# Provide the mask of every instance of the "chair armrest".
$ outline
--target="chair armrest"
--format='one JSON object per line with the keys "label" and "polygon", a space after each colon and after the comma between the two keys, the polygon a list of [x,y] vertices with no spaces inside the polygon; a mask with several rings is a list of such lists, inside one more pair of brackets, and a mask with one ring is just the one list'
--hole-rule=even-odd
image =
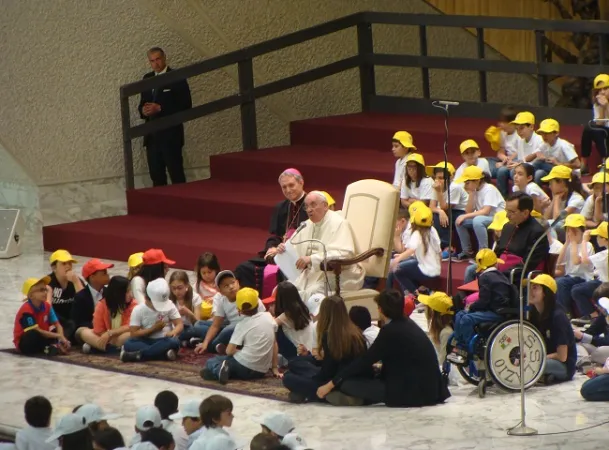
{"label": "chair armrest", "polygon": [[332,271],[336,273],[340,273],[343,266],[348,266],[356,264],[364,261],[369,258],[373,256],[381,257],[385,254],[385,249],[381,248],[375,248],[366,251],[362,253],[351,258],[341,259],[333,259],[327,261],[325,267],[323,261],[321,264],[321,270]]}

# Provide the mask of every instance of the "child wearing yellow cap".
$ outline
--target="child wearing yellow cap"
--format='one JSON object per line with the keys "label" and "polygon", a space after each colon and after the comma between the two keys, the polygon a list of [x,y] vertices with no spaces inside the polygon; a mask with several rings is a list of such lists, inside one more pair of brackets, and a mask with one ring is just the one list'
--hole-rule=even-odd
{"label": "child wearing yellow cap", "polygon": [[[550,276],[546,274],[539,274],[531,281],[529,301],[531,307],[529,320],[539,330],[545,341],[547,357],[543,381],[546,384],[571,380],[576,370],[577,351],[573,329],[564,311],[557,303],[556,295],[558,291],[557,282]],[[535,354],[528,357],[536,358]]]}
{"label": "child wearing yellow cap", "polygon": [[[512,162],[517,155],[518,143],[520,139],[516,131],[516,127],[512,122],[516,117],[518,112],[513,106],[506,106],[501,109],[497,126],[489,128],[485,134],[485,137],[490,144],[493,150],[497,151],[497,159],[499,160],[492,175],[496,176],[496,172],[499,168]],[[495,128],[499,133],[494,132]],[[492,166],[490,171],[493,172]]]}
{"label": "child wearing yellow cap", "polygon": [[504,197],[509,196],[509,180],[513,178],[513,170],[519,164],[526,161],[527,156],[535,153],[543,143],[543,139],[535,131],[535,116],[530,112],[524,111],[518,113],[511,124],[515,126],[517,133],[520,138],[517,142],[516,154],[511,159],[508,163],[498,169],[497,174],[497,187]]}
{"label": "child wearing yellow cap", "polygon": [[[555,277],[556,275],[557,290],[556,297],[557,301],[564,309],[568,313],[570,313],[574,319],[583,315],[574,307],[572,293],[572,289],[576,286],[580,284],[594,279],[594,269],[592,264],[590,264],[589,257],[594,254],[594,249],[592,245],[589,241],[584,241],[585,223],[585,218],[579,214],[570,214],[565,220],[564,227],[566,231],[566,240],[557,261]],[[588,264],[583,260],[587,257]]]}
{"label": "child wearing yellow cap", "polygon": [[247,380],[263,378],[272,367],[274,375],[278,375],[277,359],[278,355],[275,334],[277,330],[277,325],[270,313],[259,311],[259,292],[251,288],[242,288],[237,292],[235,305],[243,319],[237,323],[226,351],[226,355],[217,356],[208,360],[202,373],[203,378],[211,380],[217,380],[222,384],[226,384],[230,378],[235,379]]}
{"label": "child wearing yellow cap", "polygon": [[606,195],[609,196],[609,174],[605,172],[599,172],[593,176],[592,180],[588,185],[593,194],[587,197],[580,213],[586,218],[586,226],[589,228],[594,228],[604,220],[603,215],[604,203],[603,190],[605,190]]}
{"label": "child wearing yellow cap", "polygon": [[29,278],[23,283],[22,292],[26,299],[18,311],[14,321],[13,340],[16,348],[24,355],[43,354],[54,356],[61,352],[65,353],[70,347],[70,341],[64,336],[64,331],[52,307],[47,301],[47,286],[50,281],[50,277],[46,276],[41,278]]}
{"label": "child wearing yellow cap", "polygon": [[407,209],[414,201],[421,201],[428,205],[432,197],[432,188],[433,182],[426,172],[425,162],[423,156],[417,153],[410,153],[406,158],[406,166],[404,176],[404,181],[401,186],[400,196],[402,206]]}
{"label": "child wearing yellow cap", "polygon": [[401,190],[402,185],[404,181],[406,165],[406,157],[411,153],[417,150],[414,144],[413,139],[411,134],[405,131],[399,131],[394,134],[392,141],[392,154],[397,158],[395,166],[393,185],[397,190]]}
{"label": "child wearing yellow cap", "polygon": [[544,218],[548,220],[555,220],[565,210],[570,214],[580,213],[584,205],[587,195],[584,191],[580,180],[578,176],[572,173],[572,169],[563,165],[559,165],[552,168],[549,174],[541,179],[544,182],[548,182],[552,196],[551,204],[547,207],[544,213]]}
{"label": "child wearing yellow cap", "polygon": [[[467,167],[474,166],[479,167],[486,174],[490,177],[491,176],[491,172],[488,161],[484,158],[480,158],[481,152],[479,146],[475,140],[467,139],[460,144],[460,153],[464,161],[457,169],[454,175],[455,180],[460,178]],[[459,183],[456,180],[455,183]]]}
{"label": "child wearing yellow cap", "polygon": [[[595,123],[594,129],[587,123],[582,134],[581,143],[581,152],[582,174],[589,174],[588,159],[592,151],[593,142],[601,157],[607,155],[607,138],[606,131],[601,128],[609,126],[609,123],[600,120]],[[594,80],[592,88],[593,110],[593,120],[609,118],[609,75],[605,74],[599,74]]]}
{"label": "child wearing yellow cap", "polygon": [[127,276],[128,279],[131,280],[138,275],[141,268],[143,264],[143,258],[144,252],[136,252],[138,253],[131,254],[128,259],[128,266],[129,270]]}
{"label": "child wearing yellow cap", "polygon": [[480,323],[487,322],[500,322],[504,318],[497,312],[503,308],[512,308],[517,307],[518,297],[515,287],[504,274],[497,269],[497,263],[503,263],[492,250],[486,248],[479,251],[475,256],[476,270],[478,274],[479,299],[470,305],[469,310],[460,310],[455,317],[454,337],[457,345],[447,359],[457,364],[464,364],[467,360],[467,348],[475,332],[475,326]]}
{"label": "child wearing yellow cap", "polygon": [[425,306],[425,314],[429,331],[429,335],[436,350],[438,356],[438,360],[441,366],[446,358],[446,351],[449,337],[453,334],[452,322],[454,317],[453,304],[452,298],[443,292],[437,291],[428,296],[422,294],[417,297],[418,301]]}

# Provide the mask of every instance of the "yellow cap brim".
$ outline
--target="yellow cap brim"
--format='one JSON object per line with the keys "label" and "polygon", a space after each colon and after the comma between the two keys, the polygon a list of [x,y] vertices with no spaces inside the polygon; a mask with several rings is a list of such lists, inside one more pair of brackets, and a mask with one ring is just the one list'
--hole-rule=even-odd
{"label": "yellow cap brim", "polygon": [[[477,266],[476,271],[477,272],[479,272],[493,266],[480,267],[482,266]],[[506,263],[502,259],[498,258],[496,263],[494,265],[502,264]]]}

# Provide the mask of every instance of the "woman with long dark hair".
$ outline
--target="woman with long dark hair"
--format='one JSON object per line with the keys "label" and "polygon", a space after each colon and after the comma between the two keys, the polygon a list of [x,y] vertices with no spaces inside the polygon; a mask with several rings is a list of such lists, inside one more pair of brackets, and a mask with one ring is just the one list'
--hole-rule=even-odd
{"label": "woman with long dark hair", "polygon": [[148,249],[142,256],[143,263],[137,275],[132,278],[131,283],[131,290],[133,297],[139,305],[146,303],[146,288],[149,283],[159,278],[165,278],[170,266],[175,264],[175,261],[168,259],[162,249]]}
{"label": "woman with long dark hair", "polygon": [[296,356],[299,346],[310,351],[314,345],[314,329],[308,308],[304,303],[301,298],[297,288],[290,281],[285,281],[278,284],[276,294],[274,312],[278,326],[277,335],[277,341],[279,348],[279,353],[285,358],[289,360]]}

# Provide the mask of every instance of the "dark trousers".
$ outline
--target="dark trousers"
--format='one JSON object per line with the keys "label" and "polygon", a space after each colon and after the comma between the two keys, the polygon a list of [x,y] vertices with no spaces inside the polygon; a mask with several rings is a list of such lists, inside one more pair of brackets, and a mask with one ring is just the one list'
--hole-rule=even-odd
{"label": "dark trousers", "polygon": [[387,288],[392,288],[395,279],[398,283],[400,291],[404,296],[406,292],[414,294],[418,287],[427,283],[435,279],[427,276],[421,272],[418,261],[414,258],[411,258],[400,262],[394,272],[389,272],[387,279]]}
{"label": "dark trousers", "polygon": [[562,277],[556,278],[557,289],[556,300],[564,309],[568,313],[574,314],[573,317],[580,317],[574,309],[573,306],[574,300],[572,296],[572,289],[576,286],[585,282],[584,278],[567,275]]}
{"label": "dark trousers", "polygon": [[45,347],[56,343],[55,339],[46,338],[35,329],[25,332],[22,336],[19,342],[19,350],[22,354],[27,355],[37,354],[44,353]]}
{"label": "dark trousers", "polygon": [[582,157],[590,157],[592,150],[592,143],[594,143],[601,157],[605,156],[607,152],[607,145],[606,140],[607,138],[604,131],[600,129],[593,129],[587,124],[581,136],[581,153]]}
{"label": "dark trousers", "polygon": [[582,385],[580,392],[582,396],[585,400],[592,401],[609,401],[609,374],[604,374],[588,380]]}
{"label": "dark trousers", "polygon": [[367,378],[358,379],[358,378],[346,379],[340,386],[340,391],[347,395],[358,398],[363,399],[366,404],[385,403],[385,385],[383,381],[377,378],[373,379]]}
{"label": "dark trousers", "polygon": [[58,319],[64,331],[64,336],[73,344],[77,344],[81,346],[82,342],[77,342],[75,334],[76,328],[75,322],[68,318],[63,317],[58,315]]}
{"label": "dark trousers", "polygon": [[293,343],[289,339],[285,334],[282,327],[278,327],[276,334],[276,341],[278,345],[278,353],[282,355],[285,359],[290,360],[297,356],[297,349]]}
{"label": "dark trousers", "polygon": [[151,138],[146,149],[146,153],[150,176],[154,186],[163,186],[167,185],[167,176],[166,171],[168,172],[171,179],[172,184],[186,183],[186,179],[184,171],[183,162],[182,147],[173,146],[169,145],[165,145],[161,142],[156,142]]}
{"label": "dark trousers", "polygon": [[583,316],[592,314],[595,310],[594,305],[592,300],[593,292],[602,284],[600,280],[591,280],[574,286],[571,290],[571,296],[575,304],[580,315]]}
{"label": "dark trousers", "polygon": [[282,380],[284,386],[291,392],[301,395],[310,402],[321,401],[317,396],[317,390],[322,384],[314,378],[320,373],[320,368],[314,364],[312,357],[297,357],[289,361],[288,370],[284,375]]}
{"label": "dark trousers", "polygon": [[[440,224],[439,215],[435,213],[433,215],[434,223],[434,227],[438,233],[441,241],[441,248],[444,249],[448,247],[451,233],[453,229],[449,227],[444,227]],[[453,209],[452,214],[453,224],[459,216],[464,215],[466,211]],[[453,239],[453,247],[456,243],[456,239]]]}
{"label": "dark trousers", "polygon": [[180,342],[178,338],[172,337],[164,337],[155,339],[144,337],[140,338],[129,338],[125,343],[123,347],[126,352],[133,352],[140,351],[142,360],[162,360],[167,358],[167,352],[170,350],[178,351],[180,347]]}

